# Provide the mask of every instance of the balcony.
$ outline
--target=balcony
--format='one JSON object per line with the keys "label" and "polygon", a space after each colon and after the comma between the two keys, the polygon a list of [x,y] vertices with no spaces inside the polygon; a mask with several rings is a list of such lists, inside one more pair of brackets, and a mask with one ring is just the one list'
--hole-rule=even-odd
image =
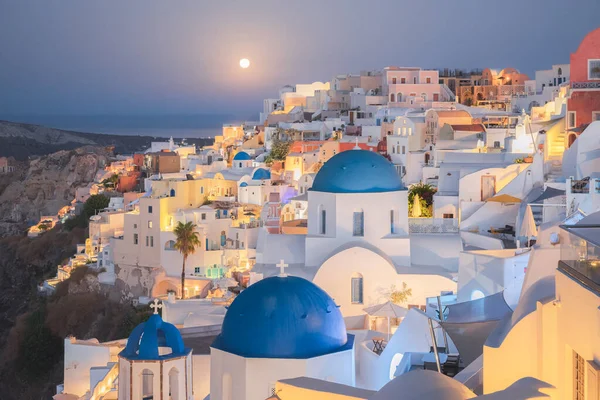
{"label": "balcony", "polygon": [[565,274],[597,294],[600,294],[600,225],[572,225],[566,226],[564,225],[560,227],[568,232],[568,239],[561,243],[561,252],[558,270]]}
{"label": "balcony", "polygon": [[458,223],[458,219],[452,218],[409,218],[409,230],[410,234],[451,234],[458,233],[459,229]]}
{"label": "balcony", "polygon": [[597,82],[571,82],[571,89],[600,89],[600,81],[595,81]]}

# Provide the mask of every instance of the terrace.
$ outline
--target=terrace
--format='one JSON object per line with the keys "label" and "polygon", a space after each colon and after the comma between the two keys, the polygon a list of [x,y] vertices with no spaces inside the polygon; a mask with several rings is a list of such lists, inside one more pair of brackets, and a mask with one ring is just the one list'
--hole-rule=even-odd
{"label": "terrace", "polygon": [[569,240],[561,245],[561,256],[558,266],[558,270],[568,276],[595,293],[600,295],[600,225],[580,225],[564,226],[560,227],[569,233]]}

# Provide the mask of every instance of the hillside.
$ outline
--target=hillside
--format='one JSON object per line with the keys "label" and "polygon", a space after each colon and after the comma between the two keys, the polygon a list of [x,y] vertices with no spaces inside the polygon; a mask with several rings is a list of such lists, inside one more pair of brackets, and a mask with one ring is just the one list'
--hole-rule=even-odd
{"label": "hillside", "polygon": [[[131,136],[77,132],[45,127],[38,125],[5,121],[0,120],[0,156],[13,157],[18,160],[25,160],[30,157],[50,154],[62,150],[72,150],[86,145],[101,146],[114,146],[117,154],[128,154],[148,148],[152,141],[165,141],[165,138],[156,138],[149,136]],[[212,143],[212,139],[190,138],[187,143],[203,146]]]}

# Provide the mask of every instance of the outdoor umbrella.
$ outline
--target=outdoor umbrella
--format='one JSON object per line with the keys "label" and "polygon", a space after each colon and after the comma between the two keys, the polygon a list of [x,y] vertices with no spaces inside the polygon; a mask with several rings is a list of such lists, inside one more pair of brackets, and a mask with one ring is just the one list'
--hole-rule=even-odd
{"label": "outdoor umbrella", "polygon": [[408,309],[397,305],[390,301],[385,302],[385,303],[369,307],[363,309],[368,315],[378,317],[387,317],[388,321],[388,340],[389,342],[390,330],[390,318],[400,318],[406,316]]}
{"label": "outdoor umbrella", "polygon": [[520,233],[519,231],[520,236],[527,236],[528,248],[529,246],[530,237],[538,235],[536,226],[531,207],[530,205],[527,205],[522,223],[520,229]]}
{"label": "outdoor umbrella", "polygon": [[422,212],[421,207],[420,198],[418,194],[415,194],[414,197],[413,201],[412,216],[416,218],[420,217]]}

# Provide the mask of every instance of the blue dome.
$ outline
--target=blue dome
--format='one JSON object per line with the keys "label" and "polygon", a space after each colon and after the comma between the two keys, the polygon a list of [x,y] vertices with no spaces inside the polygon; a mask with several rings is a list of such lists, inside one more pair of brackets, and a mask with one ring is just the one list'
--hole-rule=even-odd
{"label": "blue dome", "polygon": [[247,182],[242,182],[240,185],[240,187],[247,187],[248,186]]}
{"label": "blue dome", "polygon": [[[164,322],[159,314],[154,314],[145,322],[140,324],[133,330],[128,339],[126,347],[119,355],[129,359],[148,360],[153,360],[177,357],[188,354],[191,350],[184,347],[184,344],[180,332],[174,325]],[[159,355],[159,347],[167,347],[171,348],[172,353],[163,355]]]}
{"label": "blue dome", "polygon": [[277,276],[264,279],[252,285],[245,290],[233,301],[224,318],[221,334],[213,342],[212,347],[247,358],[282,358],[305,359],[351,348],[352,342],[348,337],[342,315],[335,303],[323,290],[309,281],[298,277],[281,277]]}
{"label": "blue dome", "polygon": [[252,177],[253,180],[260,180],[267,179],[271,179],[271,173],[270,171],[263,168],[258,168],[254,173]]}
{"label": "blue dome", "polygon": [[238,161],[242,161],[251,160],[251,157],[246,152],[242,151],[240,151],[234,156],[233,160]]}
{"label": "blue dome", "polygon": [[405,189],[399,176],[392,163],[382,156],[375,152],[363,150],[348,150],[335,155],[324,164],[315,177],[311,190],[320,192],[341,193],[374,193],[396,191]]}

